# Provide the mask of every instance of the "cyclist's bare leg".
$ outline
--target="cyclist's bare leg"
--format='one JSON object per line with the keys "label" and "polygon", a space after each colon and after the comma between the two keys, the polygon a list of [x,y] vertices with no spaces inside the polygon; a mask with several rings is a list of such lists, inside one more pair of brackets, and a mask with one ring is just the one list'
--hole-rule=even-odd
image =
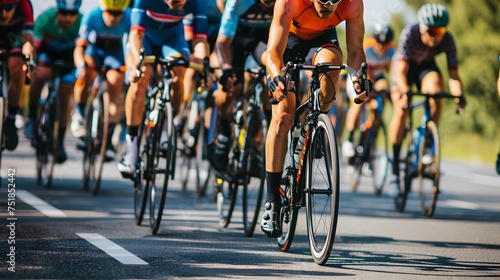
{"label": "cyclist's bare leg", "polygon": [[73,85],[65,83],[61,83],[60,88],[59,94],[60,102],[60,117],[59,119],[61,128],[66,128],[66,124],[69,122],[69,118],[72,108],[71,104],[73,103],[71,101],[73,97]]}
{"label": "cyclist's bare leg", "polygon": [[124,81],[124,73],[120,72],[116,70],[109,70],[107,74],[108,86],[108,92],[110,97],[109,112],[110,116],[109,120],[110,124],[115,124],[119,122],[124,111],[124,106],[122,96],[122,88]]}
{"label": "cyclist's bare leg", "polygon": [[41,92],[47,80],[51,78],[52,72],[51,68],[47,66],[40,60],[37,66],[33,77],[30,82],[29,99],[29,118],[35,121],[37,114],[38,107],[39,105]]}
{"label": "cyclist's bare leg", "polygon": [[[328,76],[320,79],[321,99],[321,112],[327,112],[333,104],[335,100],[336,94],[339,90],[339,71],[331,71],[326,75]],[[338,48],[332,47],[324,47],[317,51],[313,59],[312,64],[314,65],[318,63],[325,62],[330,62],[336,65],[342,65],[342,54]]]}
{"label": "cyclist's bare leg", "polygon": [[85,106],[87,102],[89,95],[88,88],[89,90],[90,85],[93,81],[97,75],[97,73],[95,69],[95,65],[94,60],[91,56],[85,56],[85,61],[87,65],[86,70],[82,73],[77,73],[79,76],[74,86],[73,95],[74,101],[76,106],[81,108],[82,117],[83,115]]}
{"label": "cyclist's bare leg", "polygon": [[138,127],[140,124],[144,110],[144,105],[145,103],[144,96],[148,86],[152,71],[152,66],[148,65],[145,72],[143,74],[144,76],[137,82],[131,82],[126,96],[125,105],[126,122],[127,126],[134,126]]}
{"label": "cyclist's bare leg", "polygon": [[[426,74],[422,80],[421,90],[423,92],[421,93],[432,94],[444,91],[443,81],[441,77],[438,72],[431,72]],[[442,106],[442,99],[429,99],[430,107],[431,119],[437,124],[438,124]]]}
{"label": "cyclist's bare leg", "polygon": [[186,69],[186,68],[178,66],[179,67],[174,67],[173,72],[173,80],[172,85],[171,98],[172,106],[174,113],[178,112],[183,101],[184,95],[185,95],[184,88],[185,90],[184,84],[184,80]]}
{"label": "cyclist's bare leg", "polygon": [[272,105],[272,116],[266,140],[266,171],[274,173],[282,172],[284,167],[284,159],[287,147],[288,133],[294,123],[294,119],[296,104],[295,94],[292,92],[288,92],[288,96],[276,105]]}
{"label": "cyclist's bare leg", "polygon": [[[23,102],[22,98],[23,94],[21,93],[25,90],[24,85],[25,77],[25,73],[23,69],[24,62],[22,57],[16,56],[12,56],[8,58],[8,68],[10,79],[8,86],[8,95],[9,107],[18,109],[22,106]],[[9,115],[14,113],[14,116],[17,112],[9,112]]]}

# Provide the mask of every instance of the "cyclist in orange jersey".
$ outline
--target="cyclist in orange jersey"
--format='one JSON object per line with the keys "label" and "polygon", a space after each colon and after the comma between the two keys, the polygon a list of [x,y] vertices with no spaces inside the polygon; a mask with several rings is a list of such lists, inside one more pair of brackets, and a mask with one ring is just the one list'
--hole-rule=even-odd
{"label": "cyclist in orange jersey", "polygon": [[[278,212],[280,208],[279,190],[287,144],[287,134],[294,122],[294,115],[296,107],[295,93],[290,91],[286,95],[284,79],[281,75],[281,70],[288,61],[304,57],[307,64],[314,64],[325,62],[340,65],[343,61],[343,54],[340,48],[335,27],[345,21],[346,30],[347,64],[354,68],[359,68],[366,59],[363,48],[364,26],[363,13],[364,9],[363,0],[276,0],[274,14],[270,29],[267,51],[267,70],[269,74],[269,95],[273,103],[278,103],[272,106],[272,117],[266,143],[266,163],[267,197],[264,214],[261,223],[261,229],[270,237],[281,236],[281,231]],[[321,110],[326,113],[332,105],[339,87],[339,71],[332,71],[321,78],[320,89]],[[364,82],[357,77],[352,77],[353,84],[360,100],[366,99],[366,91],[363,87]]]}

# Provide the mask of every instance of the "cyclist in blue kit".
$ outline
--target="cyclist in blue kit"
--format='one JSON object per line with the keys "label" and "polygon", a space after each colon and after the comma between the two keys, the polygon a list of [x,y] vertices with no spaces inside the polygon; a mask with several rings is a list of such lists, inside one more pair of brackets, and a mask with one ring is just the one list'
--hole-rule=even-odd
{"label": "cyclist in blue kit", "polygon": [[130,21],[131,9],[128,8],[129,0],[99,0],[99,7],[92,10],[85,14],[80,27],[79,35],[74,53],[74,59],[77,70],[76,75],[78,78],[74,88],[75,110],[72,118],[71,131],[75,137],[84,137],[86,133],[83,123],[88,96],[88,88],[97,76],[97,72],[103,64],[109,66],[113,69],[107,72],[108,90],[110,98],[109,113],[110,113],[108,135],[106,150],[106,160],[114,160],[116,153],[111,142],[111,137],[115,128],[123,113],[122,89],[124,81],[124,73],[119,71],[121,66],[125,65],[124,52],[124,42],[130,30],[131,25]]}
{"label": "cyclist in blue kit", "polygon": [[[130,49],[129,56],[131,64],[130,79],[131,83],[126,96],[125,107],[127,130],[125,152],[118,164],[118,168],[124,178],[130,178],[135,170],[135,161],[137,154],[137,135],[144,108],[144,95],[146,91],[151,77],[152,69],[150,65],[145,66],[142,77],[135,77],[141,48],[145,49],[147,55],[156,54],[160,51],[162,56],[168,56],[174,53],[179,53],[187,59],[191,56],[188,44],[184,37],[184,27],[182,22],[185,15],[193,13],[193,59],[197,62],[202,63],[203,59],[208,56],[209,50],[207,42],[206,0],[135,0],[131,17],[131,28],[129,38]],[[186,68],[176,66],[173,71],[173,80],[171,98],[174,114],[178,111],[183,98],[183,80]]]}
{"label": "cyclist in blue kit", "polygon": [[[228,160],[231,127],[230,122],[234,101],[242,91],[243,87],[245,62],[250,53],[258,64],[262,64],[262,55],[266,50],[270,24],[272,20],[275,0],[257,0],[249,1],[227,0],[221,20],[221,24],[215,47],[219,63],[222,70],[222,75],[219,80],[223,89],[214,93],[215,103],[219,114],[218,133],[213,154],[209,158],[213,167],[219,171],[224,171],[227,166]],[[268,116],[270,116],[270,108],[268,108]]]}

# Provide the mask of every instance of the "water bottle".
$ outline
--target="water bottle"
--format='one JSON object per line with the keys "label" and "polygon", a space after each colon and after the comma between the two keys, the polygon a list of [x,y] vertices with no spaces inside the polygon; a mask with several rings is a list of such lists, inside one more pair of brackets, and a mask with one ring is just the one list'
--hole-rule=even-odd
{"label": "water bottle", "polygon": [[304,140],[306,135],[306,131],[304,127],[300,129],[300,134],[298,138],[298,140],[294,153],[294,159],[297,166],[301,164],[300,163],[302,155],[302,151],[304,144]]}

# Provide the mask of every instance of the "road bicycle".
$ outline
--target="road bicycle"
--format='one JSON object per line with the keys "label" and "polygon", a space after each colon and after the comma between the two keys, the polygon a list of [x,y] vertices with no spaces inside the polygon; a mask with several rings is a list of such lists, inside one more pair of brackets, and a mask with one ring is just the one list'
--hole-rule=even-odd
{"label": "road bicycle", "polygon": [[36,131],[33,143],[36,151],[37,171],[37,184],[50,188],[52,184],[53,178],[54,167],[57,162],[58,152],[58,144],[60,123],[59,123],[61,111],[60,110],[60,103],[59,92],[62,76],[66,73],[74,69],[74,65],[63,60],[58,59],[53,62],[51,67],[53,72],[52,76],[47,85],[48,93],[46,97],[41,99],[41,104],[36,124]]}
{"label": "road bicycle", "polygon": [[[404,189],[398,196],[394,198],[395,207],[398,212],[404,212],[408,196],[411,191],[412,184],[417,184],[419,187],[419,195],[422,214],[431,218],[434,214],[438,198],[440,192],[439,187],[441,172],[440,162],[441,158],[440,141],[437,124],[431,119],[430,106],[430,99],[458,98],[445,92],[433,94],[410,93],[408,97],[410,106],[408,107],[409,115],[405,129],[405,134],[407,149],[407,154],[401,161],[403,168],[402,167],[404,185]],[[414,129],[413,126],[413,112],[419,108],[423,108],[423,114],[421,118],[420,125]],[[415,96],[423,96],[424,100],[412,104],[411,99]],[[456,113],[462,113],[464,109],[459,109]]]}
{"label": "road bicycle", "polygon": [[[329,63],[321,63],[314,65],[296,64],[289,62],[283,70],[286,82],[284,88],[288,88],[291,80],[297,81],[299,71],[312,71],[308,96],[306,102],[300,103],[300,94],[296,94],[297,102],[294,125],[288,134],[288,144],[285,158],[283,175],[280,186],[281,210],[278,218],[282,229],[282,235],[277,239],[280,250],[286,252],[291,246],[295,233],[299,210],[305,205],[306,215],[307,232],[311,253],[316,263],[322,265],[328,260],[333,246],[337,226],[340,188],[339,153],[338,155],[337,139],[334,128],[327,114],[320,112],[320,78],[330,71],[338,71],[345,69],[352,75],[358,75],[355,70],[346,65],[333,65]],[[366,63],[363,63],[360,73],[366,81]],[[300,116],[306,114],[306,123],[301,125]],[[301,88],[296,84],[296,88]],[[359,98],[355,101],[359,103]],[[366,84],[366,88],[370,87]]]}
{"label": "road bicycle", "polygon": [[[136,161],[136,170],[133,176],[135,192],[134,198],[136,223],[139,225],[142,221],[149,195],[150,215],[150,224],[153,235],[158,233],[164,209],[169,178],[174,179],[175,169],[175,156],[177,136],[173,123],[173,111],[170,99],[172,83],[172,69],[177,66],[189,67],[199,71],[203,71],[203,65],[192,63],[181,56],[173,56],[163,57],[154,55],[146,57],[144,48],[140,54],[136,76],[142,76],[142,64],[152,64],[154,70],[147,96],[146,108],[138,137],[138,157]],[[156,74],[161,67],[161,75]]]}
{"label": "road bicycle", "polygon": [[[82,139],[81,147],[79,149],[83,151],[83,189],[88,190],[89,186],[92,186],[92,194],[97,195],[99,191],[101,183],[103,166],[106,161],[106,156],[107,142],[109,131],[109,115],[110,97],[108,91],[108,84],[106,76],[109,70],[114,69],[110,66],[104,64],[99,70],[98,74],[89,88],[90,96],[92,100],[88,103],[84,123],[87,133]],[[118,70],[121,72],[126,72],[125,65]]]}
{"label": "road bicycle", "polygon": [[[227,170],[223,172],[217,171],[211,167],[205,186],[216,184],[214,188],[216,192],[217,208],[220,226],[225,228],[230,224],[236,205],[239,190],[241,190],[241,207],[243,224],[245,236],[251,237],[254,232],[260,210],[265,182],[265,140],[267,136],[268,125],[265,114],[261,108],[261,97],[265,93],[266,87],[265,80],[266,72],[263,67],[245,69],[252,77],[254,84],[241,96],[235,100],[232,118],[232,140],[230,145],[229,162]],[[209,139],[211,150],[215,149],[215,138],[217,134],[212,132]],[[213,110],[211,123],[213,128],[217,122],[217,112]]]}
{"label": "road bicycle", "polygon": [[[363,106],[357,128],[354,137],[354,156],[347,159],[348,163],[347,175],[349,184],[353,192],[357,191],[360,182],[363,175],[371,177],[375,196],[381,195],[387,176],[389,169],[389,144],[386,126],[382,114],[384,106],[384,95],[387,92],[375,92],[365,103],[359,106]],[[369,106],[376,106],[371,115]],[[375,105],[369,101],[376,101]]]}
{"label": "road bicycle", "polygon": [[[213,88],[209,88],[206,79],[204,83],[199,85],[199,87],[191,93],[190,99],[186,102],[184,107],[179,115],[180,133],[178,149],[181,159],[180,170],[181,188],[183,191],[187,190],[187,186],[190,179],[192,179],[190,170],[195,172],[195,190],[198,197],[203,197],[205,193],[202,174],[205,170],[204,162],[207,158],[207,141],[204,141],[207,130],[205,123],[205,115],[207,104],[212,97]],[[208,57],[204,62],[204,77],[208,77],[208,73],[214,71],[210,67]],[[212,82],[216,84],[217,80]]]}

